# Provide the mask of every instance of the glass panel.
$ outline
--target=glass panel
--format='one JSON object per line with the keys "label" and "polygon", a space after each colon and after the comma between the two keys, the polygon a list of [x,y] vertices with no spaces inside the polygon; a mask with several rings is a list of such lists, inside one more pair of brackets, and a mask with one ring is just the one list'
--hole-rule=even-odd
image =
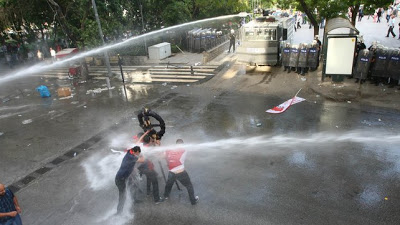
{"label": "glass panel", "polygon": [[277,40],[277,33],[276,29],[266,28],[252,27],[254,28],[246,28],[245,31],[245,39],[248,40]]}

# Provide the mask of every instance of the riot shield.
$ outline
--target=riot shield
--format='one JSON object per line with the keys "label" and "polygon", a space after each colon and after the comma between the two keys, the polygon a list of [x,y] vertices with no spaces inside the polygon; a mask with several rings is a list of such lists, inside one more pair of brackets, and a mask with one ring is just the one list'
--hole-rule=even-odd
{"label": "riot shield", "polygon": [[390,78],[397,80],[400,80],[400,49],[392,49],[390,52],[389,60],[387,70],[388,73]]}
{"label": "riot shield", "polygon": [[290,53],[289,66],[292,67],[297,67],[298,63],[299,55],[299,48],[296,46],[292,46],[291,51],[290,49]]}
{"label": "riot shield", "polygon": [[187,46],[188,44],[188,49],[190,52],[194,52],[194,32],[196,32],[197,28],[195,28],[189,31],[188,30],[187,38],[188,42]]}
{"label": "riot shield", "polygon": [[373,66],[371,70],[371,75],[375,77],[389,77],[388,73],[387,72],[387,68],[389,60],[389,52],[388,48],[380,47],[378,48],[377,48],[375,56],[375,61]]}
{"label": "riot shield", "polygon": [[370,51],[366,49],[364,49],[360,51],[357,58],[356,68],[354,74],[354,78],[361,79],[366,79],[369,71],[373,55],[373,51]]}
{"label": "riot shield", "polygon": [[194,40],[193,51],[191,52],[200,52],[201,44],[201,30],[202,32],[201,28],[193,32]]}
{"label": "riot shield", "polygon": [[210,28],[208,28],[207,30],[206,28],[205,37],[205,47],[204,45],[205,50],[207,50],[211,49],[211,36],[212,32]]}
{"label": "riot shield", "polygon": [[290,45],[287,45],[284,49],[283,47],[281,59],[282,61],[282,65],[285,67],[289,66],[290,57],[290,53],[291,49]]}
{"label": "riot shield", "polygon": [[317,66],[318,68],[319,60],[319,54],[318,45],[316,44],[310,44],[308,50],[308,54],[307,67],[308,67],[312,70],[316,70]]}
{"label": "riot shield", "polygon": [[308,61],[308,55],[309,53],[308,48],[306,44],[301,44],[299,55],[298,63],[298,67],[304,68],[307,67]]}

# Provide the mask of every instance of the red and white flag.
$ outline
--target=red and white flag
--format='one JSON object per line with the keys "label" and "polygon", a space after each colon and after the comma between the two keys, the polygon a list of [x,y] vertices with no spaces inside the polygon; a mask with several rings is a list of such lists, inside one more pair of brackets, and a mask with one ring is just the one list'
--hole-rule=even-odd
{"label": "red and white flag", "polygon": [[293,98],[286,101],[278,106],[275,106],[274,108],[267,110],[266,111],[266,112],[276,114],[282,113],[288,109],[291,105],[305,101],[305,99],[303,98],[297,97],[297,94],[300,92],[301,88],[299,91]]}

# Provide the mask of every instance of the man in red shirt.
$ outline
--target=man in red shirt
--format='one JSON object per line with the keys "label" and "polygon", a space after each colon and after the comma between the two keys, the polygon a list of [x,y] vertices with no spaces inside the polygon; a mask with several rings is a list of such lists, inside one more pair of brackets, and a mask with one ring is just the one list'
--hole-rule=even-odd
{"label": "man in red shirt", "polygon": [[[173,185],[176,180],[179,180],[187,189],[191,203],[193,206],[199,201],[199,197],[194,195],[194,190],[189,176],[184,167],[184,161],[186,157],[186,150],[182,148],[174,150],[166,150],[165,155],[166,159],[169,170],[168,179],[166,183],[164,194],[164,199],[168,199]],[[183,139],[178,139],[175,144],[183,144]]]}

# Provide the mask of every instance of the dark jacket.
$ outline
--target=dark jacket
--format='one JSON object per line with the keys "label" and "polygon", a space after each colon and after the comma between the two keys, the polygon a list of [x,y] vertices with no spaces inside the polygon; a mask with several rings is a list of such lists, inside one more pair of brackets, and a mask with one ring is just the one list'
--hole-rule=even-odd
{"label": "dark jacket", "polygon": [[145,122],[146,121],[150,121],[150,118],[148,117],[152,117],[158,121],[160,126],[160,130],[161,131],[157,132],[157,136],[158,136],[161,138],[165,132],[165,123],[163,119],[158,114],[153,111],[149,110],[147,113],[141,112],[137,115],[141,127],[146,130],[146,129],[150,129],[153,127],[146,127]]}
{"label": "dark jacket", "polygon": [[121,164],[120,168],[117,173],[116,176],[116,178],[121,179],[125,179],[129,177],[133,170],[136,162],[137,162],[138,159],[139,158],[134,155],[133,155],[128,151],[124,157]]}

